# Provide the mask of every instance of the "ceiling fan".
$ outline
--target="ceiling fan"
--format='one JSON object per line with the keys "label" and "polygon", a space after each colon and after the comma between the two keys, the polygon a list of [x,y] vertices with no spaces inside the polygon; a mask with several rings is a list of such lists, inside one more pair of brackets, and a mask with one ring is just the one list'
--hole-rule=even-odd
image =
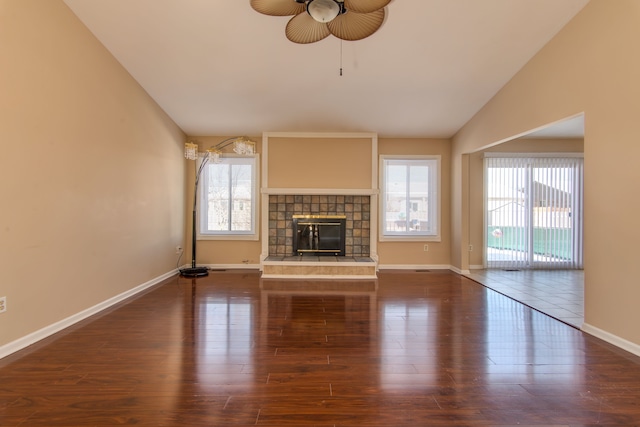
{"label": "ceiling fan", "polygon": [[251,6],[258,12],[272,16],[284,16],[295,15],[289,21],[285,30],[286,37],[292,42],[304,44],[320,41],[331,34],[343,40],[352,41],[364,39],[377,31],[382,25],[385,15],[385,7],[392,0],[250,0]]}

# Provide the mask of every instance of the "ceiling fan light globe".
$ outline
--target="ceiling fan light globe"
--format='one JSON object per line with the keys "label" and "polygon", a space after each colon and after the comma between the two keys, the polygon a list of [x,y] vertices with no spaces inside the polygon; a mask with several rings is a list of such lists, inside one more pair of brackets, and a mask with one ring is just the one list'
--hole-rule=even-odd
{"label": "ceiling fan light globe", "polygon": [[334,0],[310,0],[307,4],[307,12],[312,18],[318,22],[324,23],[329,22],[336,18],[340,14],[341,8],[339,4]]}

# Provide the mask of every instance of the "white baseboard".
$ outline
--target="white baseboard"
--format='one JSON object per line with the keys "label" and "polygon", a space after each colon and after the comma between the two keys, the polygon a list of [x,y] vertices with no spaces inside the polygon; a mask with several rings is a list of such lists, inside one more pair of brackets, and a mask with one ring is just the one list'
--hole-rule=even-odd
{"label": "white baseboard", "polygon": [[211,270],[222,270],[229,269],[227,270],[240,269],[253,269],[257,270],[261,269],[260,264],[198,264],[202,267],[206,267]]}
{"label": "white baseboard", "polygon": [[454,266],[449,266],[450,270],[460,275],[467,275],[472,273],[468,270],[463,270],[458,268]]}
{"label": "white baseboard", "polygon": [[82,311],[25,336],[11,342],[0,347],[0,359],[12,354],[79,322],[108,308],[153,286],[178,273],[176,269],[113,297]]}
{"label": "white baseboard", "polygon": [[261,278],[264,279],[293,279],[302,280],[300,279],[309,280],[375,280],[378,278],[377,275],[329,275],[313,274],[297,275],[275,274],[263,274]]}
{"label": "white baseboard", "polygon": [[452,267],[448,265],[411,265],[389,264],[378,264],[378,270],[448,270]]}
{"label": "white baseboard", "polygon": [[583,323],[581,330],[584,332],[594,336],[603,340],[613,345],[629,352],[637,356],[640,356],[640,345],[629,341],[586,323]]}

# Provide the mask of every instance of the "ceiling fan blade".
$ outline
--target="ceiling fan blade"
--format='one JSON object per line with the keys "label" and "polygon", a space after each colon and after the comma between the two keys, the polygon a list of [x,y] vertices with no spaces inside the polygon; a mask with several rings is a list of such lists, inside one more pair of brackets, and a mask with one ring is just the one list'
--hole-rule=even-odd
{"label": "ceiling fan blade", "polygon": [[304,12],[293,17],[287,24],[285,32],[288,39],[293,42],[301,44],[306,44],[319,41],[325,38],[331,34],[326,23],[322,23],[315,21],[308,13]]}
{"label": "ceiling fan blade", "polygon": [[343,40],[352,41],[364,39],[377,31],[381,26],[384,20],[385,14],[384,8],[370,13],[358,13],[350,11],[337,17],[332,21],[327,24],[329,31],[335,36]]}
{"label": "ceiling fan blade", "polygon": [[296,15],[306,10],[304,3],[298,3],[294,0],[250,0],[250,3],[253,9],[261,13],[272,16],[283,16]]}
{"label": "ceiling fan blade", "polygon": [[353,11],[359,13],[370,13],[378,10],[384,7],[389,4],[391,0],[344,0],[344,4],[345,8],[349,11]]}

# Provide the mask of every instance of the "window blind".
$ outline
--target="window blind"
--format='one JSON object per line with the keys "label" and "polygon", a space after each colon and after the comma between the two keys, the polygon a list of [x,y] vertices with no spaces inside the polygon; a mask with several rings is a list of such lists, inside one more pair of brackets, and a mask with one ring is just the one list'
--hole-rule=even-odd
{"label": "window blind", "polygon": [[486,156],[485,161],[485,255],[487,268],[523,269],[528,268],[548,268],[583,269],[583,159],[579,157],[548,157],[542,156],[528,157]]}

